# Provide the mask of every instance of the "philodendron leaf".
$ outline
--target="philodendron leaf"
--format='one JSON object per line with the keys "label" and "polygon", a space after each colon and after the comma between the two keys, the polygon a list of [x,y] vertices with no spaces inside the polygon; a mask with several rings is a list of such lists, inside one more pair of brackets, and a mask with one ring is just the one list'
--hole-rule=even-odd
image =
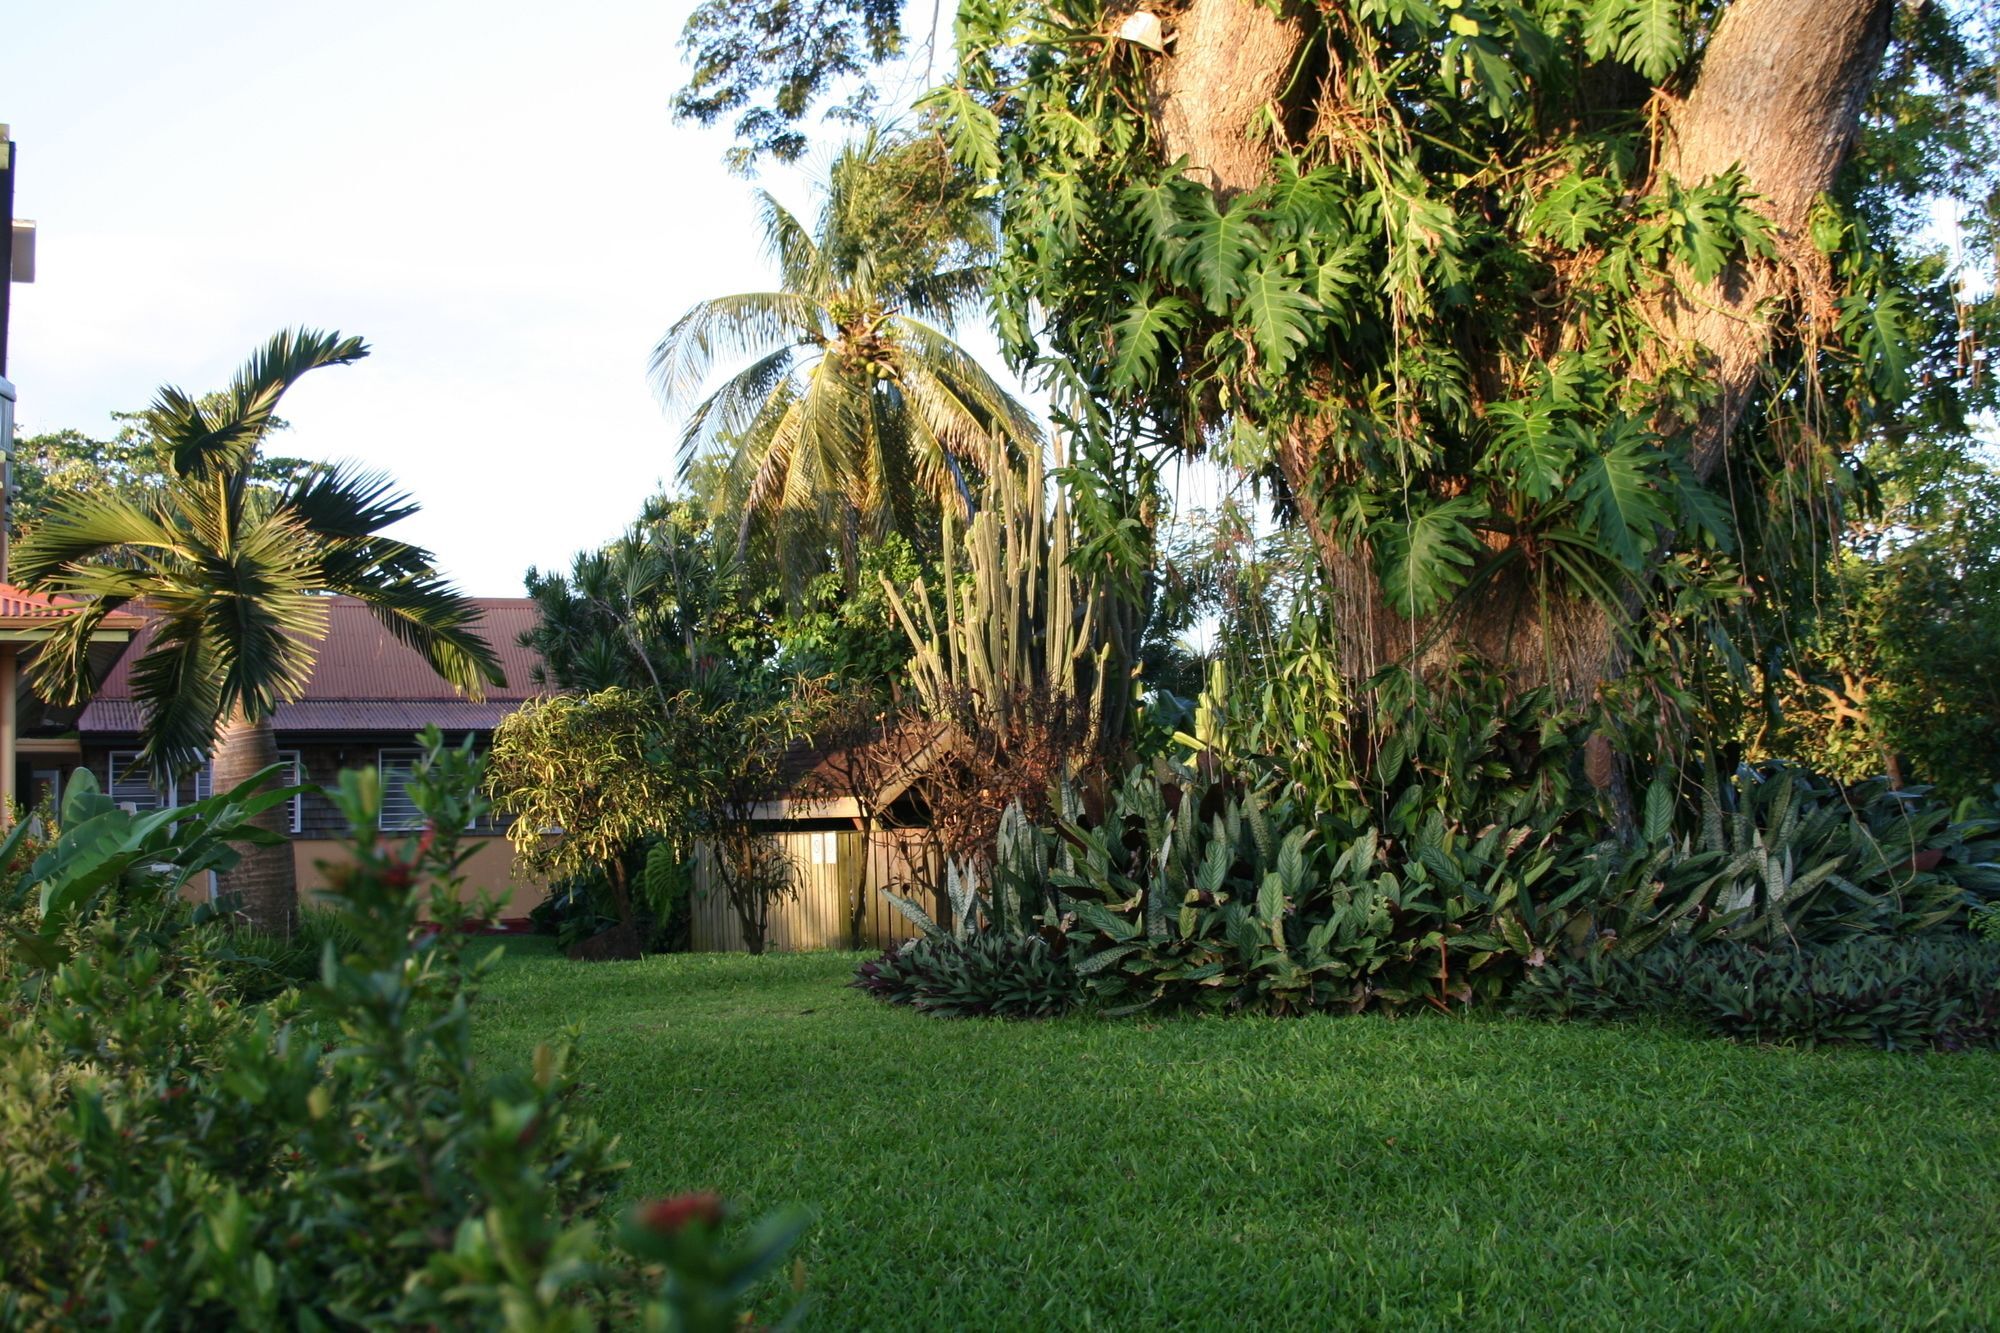
{"label": "philodendron leaf", "polygon": [[1378,563],[1385,597],[1393,610],[1407,619],[1430,613],[1466,584],[1482,546],[1472,525],[1488,517],[1487,505],[1466,495],[1414,509],[1407,521],[1400,523],[1386,519],[1371,525],[1371,535],[1377,539]]}
{"label": "philodendron leaf", "polygon": [[1606,429],[1595,448],[1585,448],[1568,495],[1578,506],[1600,549],[1629,571],[1640,572],[1650,558],[1659,533],[1672,519],[1655,475],[1664,458],[1639,424],[1621,420]]}
{"label": "philodendron leaf", "polygon": [[1262,362],[1261,369],[1266,375],[1282,370],[1308,339],[1308,318],[1318,310],[1318,303],[1305,293],[1300,280],[1269,261],[1247,274],[1239,308],[1242,321],[1247,326]]}

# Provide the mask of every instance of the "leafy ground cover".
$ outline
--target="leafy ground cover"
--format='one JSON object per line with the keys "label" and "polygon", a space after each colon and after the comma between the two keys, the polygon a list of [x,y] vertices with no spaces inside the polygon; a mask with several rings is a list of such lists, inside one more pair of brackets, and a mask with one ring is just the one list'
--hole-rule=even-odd
{"label": "leafy ground cover", "polygon": [[1106,1327],[1980,1325],[2000,1315],[2000,1058],[1748,1047],[1653,1026],[1562,1026],[1496,1018],[1383,1018],[935,1021],[846,990],[856,955],[672,956],[580,968],[522,940],[495,971],[477,1022],[483,1060],[518,1064],[560,1024],[579,1023],[591,1107],[633,1163],[623,1189],[632,1198],[714,1187],[754,1212],[797,1201],[818,1215],[802,1246],[815,1328]]}

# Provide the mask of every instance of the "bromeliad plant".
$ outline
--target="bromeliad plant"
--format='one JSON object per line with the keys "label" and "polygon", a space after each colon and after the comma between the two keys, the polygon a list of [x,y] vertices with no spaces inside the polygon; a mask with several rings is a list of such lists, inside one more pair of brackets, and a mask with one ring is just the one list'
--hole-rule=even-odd
{"label": "bromeliad plant", "polygon": [[1028,822],[1019,804],[1011,803],[1000,818],[991,894],[981,894],[976,864],[967,859],[946,865],[950,926],[940,925],[915,899],[884,889],[884,897],[921,931],[920,937],[861,965],[854,986],[890,1003],[906,1004],[937,1017],[1051,1017],[1077,1008],[1085,994],[1069,944],[1050,922],[1048,839]]}
{"label": "bromeliad plant", "polygon": [[1520,962],[1504,928],[1519,900],[1547,876],[1560,857],[1552,838],[1527,826],[1491,829],[1469,839],[1432,814],[1402,858],[1371,828],[1333,843],[1285,796],[1206,777],[1198,768],[1176,765],[1167,776],[1135,769],[1116,795],[1110,817],[1093,829],[1066,820],[1053,882],[1070,941],[1084,954],[1077,968],[1112,1013],[1172,1003],[1279,1013],[1427,1004],[1445,1010],[1495,995]]}
{"label": "bromeliad plant", "polygon": [[1602,952],[1633,959],[1682,935],[1694,941],[1724,940],[1768,950],[1961,930],[2000,893],[2000,822],[1970,806],[1955,814],[1917,789],[1894,790],[1878,780],[1841,791],[1794,767],[1743,768],[1726,781],[1711,771],[1701,783],[1698,826],[1676,829],[1674,783],[1661,777],[1646,791],[1643,819],[1633,839],[1600,841],[1586,851],[1561,890],[1546,902],[1522,901],[1516,947],[1540,956]]}

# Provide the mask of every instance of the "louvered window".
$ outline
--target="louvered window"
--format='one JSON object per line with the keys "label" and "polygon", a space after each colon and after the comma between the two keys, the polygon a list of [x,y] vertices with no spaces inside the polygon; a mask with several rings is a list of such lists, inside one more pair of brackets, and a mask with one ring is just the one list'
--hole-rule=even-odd
{"label": "louvered window", "polygon": [[[164,792],[155,787],[137,752],[115,751],[108,756],[106,792],[115,803],[130,806],[136,814],[201,801],[213,794],[213,762],[206,762],[190,776],[169,785]],[[290,764],[290,773],[281,779],[287,785],[297,785],[303,781],[302,757],[298,751],[278,751],[279,762]],[[295,834],[302,830],[302,796],[296,795],[288,802],[289,830]]]}
{"label": "louvered window", "polygon": [[[284,785],[300,785],[304,779],[301,753],[294,750],[279,750],[277,754],[278,762],[289,765],[289,772],[280,777]],[[193,800],[203,800],[213,794],[213,767],[211,761],[203,764],[192,778]],[[293,796],[287,804],[289,831],[296,834],[302,831],[302,794]],[[182,795],[186,795],[184,783]]]}
{"label": "louvered window", "polygon": [[128,807],[136,813],[144,813],[174,805],[172,783],[163,791],[154,785],[151,775],[136,751],[113,751],[108,756],[105,792],[114,803]]}
{"label": "louvered window", "polygon": [[379,761],[382,789],[382,802],[379,824],[381,829],[392,831],[420,829],[426,820],[410,797],[409,783],[423,752],[413,749],[385,749],[380,752]]}

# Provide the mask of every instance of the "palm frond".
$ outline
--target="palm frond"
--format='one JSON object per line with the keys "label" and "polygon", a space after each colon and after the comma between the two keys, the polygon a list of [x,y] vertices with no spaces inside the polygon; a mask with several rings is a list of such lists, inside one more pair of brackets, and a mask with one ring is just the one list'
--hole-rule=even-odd
{"label": "palm frond", "polygon": [[[921,396],[910,392],[911,380],[905,380],[903,423],[906,443],[903,463],[909,474],[910,485],[940,506],[955,504],[962,520],[969,522],[977,506],[959,459],[963,459],[983,468],[992,449],[983,433],[974,435],[970,453],[963,447],[968,441],[961,439],[956,446],[940,438],[932,413],[915,406]],[[937,414],[950,420],[949,412]]]}
{"label": "palm frond", "polygon": [[683,476],[706,451],[720,443],[732,443],[740,451],[755,434],[756,424],[765,417],[775,421],[774,407],[794,379],[799,353],[793,346],[779,348],[729,379],[698,406],[684,425],[678,451]]}
{"label": "palm frond", "polygon": [[163,615],[155,621],[151,643],[132,669],[131,681],[135,697],[145,702],[141,729],[141,759],[154,774],[164,777],[198,764],[212,748],[223,707],[220,668],[199,606]]}
{"label": "palm frond", "polygon": [[310,533],[324,539],[347,539],[371,536],[421,510],[384,472],[363,470],[351,464],[339,463],[315,468],[295,479],[278,499],[278,508],[292,515]]}
{"label": "palm frond", "polygon": [[483,615],[477,604],[437,577],[412,577],[354,592],[363,598],[374,616],[400,641],[420,654],[444,680],[474,699],[483,698],[485,686],[505,686],[506,676],[490,644],[476,629]]}
{"label": "palm frond", "polygon": [[318,544],[291,516],[273,511],[233,532],[225,556],[155,602],[173,611],[177,605],[202,612],[213,660],[222,666],[221,701],[225,712],[239,707],[253,720],[268,719],[278,703],[296,698],[303,690],[326,631],[327,599],[317,595],[322,583]]}
{"label": "palm frond", "polygon": [[[912,361],[901,368],[900,385],[911,409],[924,425],[921,441],[950,452],[956,459],[984,468],[991,454],[996,427],[994,415],[976,401],[968,402],[955,385],[937,375],[921,362]],[[942,470],[945,465],[942,456],[918,460],[928,469]],[[934,486],[943,478],[930,478]]]}
{"label": "palm frond", "polygon": [[783,287],[790,292],[811,296],[823,294],[829,284],[822,251],[805,225],[767,190],[756,191],[759,219],[764,232],[766,253],[778,264]]}
{"label": "palm frond", "polygon": [[91,671],[90,650],[105,617],[123,608],[131,599],[127,597],[106,597],[85,603],[81,609],[60,619],[39,647],[28,668],[29,684],[41,698],[56,704],[73,706],[86,702],[98,684]]}
{"label": "palm frond", "polygon": [[815,366],[800,406],[800,429],[779,503],[787,512],[802,513],[817,510],[822,491],[854,501],[865,487],[870,389],[852,383],[825,360]]}
{"label": "palm frond", "polygon": [[957,399],[990,417],[990,423],[1018,447],[1041,444],[1044,435],[1033,414],[1000,384],[965,349],[941,331],[917,319],[901,315],[892,321],[894,333],[905,349],[900,369],[918,365],[950,390]]}
{"label": "palm frond", "polygon": [[174,556],[186,554],[184,535],[155,511],[150,511],[108,490],[66,495],[48,516],[33,527],[12,552],[11,572],[25,586],[51,592],[67,591],[66,577],[74,568],[125,551],[139,550]]}
{"label": "palm frond", "polygon": [[761,359],[780,347],[807,345],[823,341],[831,334],[830,321],[821,307],[806,296],[782,291],[745,293],[699,302],[682,315],[655,347],[649,361],[649,376],[662,403],[670,408],[689,399],[706,382],[718,360],[736,357]]}
{"label": "palm frond", "polygon": [[940,325],[947,331],[955,328],[958,322],[978,312],[985,302],[989,269],[982,265],[966,265],[936,273],[921,275],[910,282],[900,294],[901,301],[910,317]]}
{"label": "palm frond", "polygon": [[[788,400],[755,459],[746,457],[749,473],[744,492],[743,524],[746,528],[755,514],[775,507],[784,490],[802,432],[806,405],[804,394]],[[739,551],[743,538],[739,533]]]}
{"label": "palm frond", "polygon": [[316,368],[353,363],[370,353],[361,337],[342,337],[338,332],[303,329],[282,330],[255,352],[238,372],[222,402],[213,412],[204,408],[200,400],[173,386],[163,388],[147,418],[160,441],[171,451],[175,472],[184,476],[204,474],[216,468],[241,463],[253,451],[270,426],[281,398],[294,382]]}

